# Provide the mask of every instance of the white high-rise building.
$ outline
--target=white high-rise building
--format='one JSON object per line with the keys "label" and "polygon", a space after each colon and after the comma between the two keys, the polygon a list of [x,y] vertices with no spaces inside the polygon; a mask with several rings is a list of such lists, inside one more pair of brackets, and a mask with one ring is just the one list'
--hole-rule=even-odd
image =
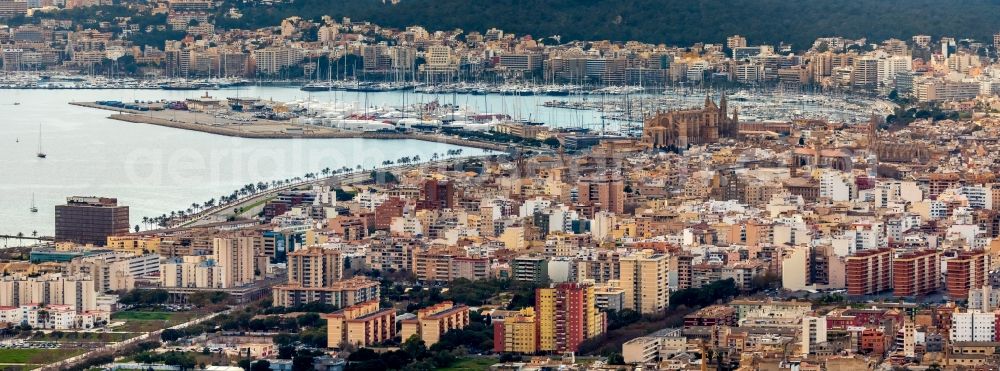
{"label": "white high-rise building", "polygon": [[881,86],[894,86],[896,77],[898,73],[912,71],[912,58],[907,55],[894,55],[878,59],[878,81]]}
{"label": "white high-rise building", "polygon": [[820,197],[829,199],[834,202],[843,201],[849,201],[855,199],[857,195],[857,187],[851,174],[833,170],[825,170],[820,178]]}
{"label": "white high-rise building", "polygon": [[604,241],[611,238],[613,225],[615,221],[615,213],[604,211],[600,211],[595,214],[590,227],[590,231],[594,239],[598,241]]}
{"label": "white high-rise building", "polygon": [[852,85],[858,87],[873,87],[877,85],[878,81],[878,71],[879,59],[873,56],[865,56],[855,59],[851,76]]}
{"label": "white high-rise building", "polygon": [[993,204],[993,195],[992,190],[986,187],[969,185],[970,186],[964,186],[958,189],[958,193],[965,196],[967,198],[970,207],[978,209],[991,209]]}
{"label": "white high-rise building", "polygon": [[98,309],[97,302],[98,291],[94,281],[90,276],[85,274],[67,275],[60,273],[52,273],[34,277],[18,274],[0,277],[0,306],[18,306],[30,304],[65,305],[77,312],[93,311]]}
{"label": "white high-rise building", "polygon": [[539,196],[533,199],[525,200],[519,208],[519,216],[523,218],[532,216],[536,213],[541,211],[551,206],[552,201]]}
{"label": "white high-rise building", "polygon": [[205,256],[185,256],[167,259],[160,267],[161,274],[160,278],[162,287],[169,288],[175,287],[198,288],[219,288],[222,281],[222,272],[221,267],[217,266],[215,261]]}
{"label": "white high-rise building", "polygon": [[286,47],[270,47],[262,49],[254,50],[252,54],[256,65],[257,71],[264,74],[275,74],[280,72],[283,68],[292,66],[299,63],[303,58],[302,53],[299,49],[295,49]]}
{"label": "white high-rise building", "polygon": [[960,313],[954,313],[952,316],[952,325],[950,331],[950,337],[952,342],[963,341],[977,341],[990,342],[994,341],[995,331],[996,315],[992,312],[982,312],[978,310],[969,310],[968,312]]}
{"label": "white high-rise building", "polygon": [[574,210],[570,210],[568,206],[562,205],[549,209],[549,226],[548,233],[559,232],[568,232],[572,231],[572,222],[579,219],[578,213]]}
{"label": "white high-rise building", "polygon": [[884,235],[884,225],[880,222],[859,222],[853,224],[850,229],[846,230],[842,236],[832,240],[833,245],[837,254],[842,256],[851,255],[859,251],[883,247],[887,246],[887,242]]}

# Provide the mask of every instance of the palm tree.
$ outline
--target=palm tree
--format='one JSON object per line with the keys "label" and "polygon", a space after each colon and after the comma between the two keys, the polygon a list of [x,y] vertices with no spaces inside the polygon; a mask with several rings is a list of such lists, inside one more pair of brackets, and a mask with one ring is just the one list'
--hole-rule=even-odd
{"label": "palm tree", "polygon": [[38,231],[37,230],[33,230],[32,232],[32,236],[35,237],[39,236],[38,235]]}
{"label": "palm tree", "polygon": [[324,176],[329,175],[331,171],[332,170],[328,167],[325,168],[321,170],[321,171]]}

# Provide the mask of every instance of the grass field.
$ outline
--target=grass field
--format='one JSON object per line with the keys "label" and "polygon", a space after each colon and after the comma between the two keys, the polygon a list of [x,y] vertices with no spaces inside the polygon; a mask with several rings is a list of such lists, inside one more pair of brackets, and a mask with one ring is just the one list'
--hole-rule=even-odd
{"label": "grass field", "polygon": [[475,371],[488,370],[491,365],[498,363],[497,359],[481,357],[483,358],[478,357],[474,358],[467,358],[461,359],[449,367],[440,369],[438,370],[453,371]]}
{"label": "grass field", "polygon": [[71,357],[75,355],[81,354],[86,351],[82,349],[0,349],[0,363],[29,364],[46,364],[51,363]]}
{"label": "grass field", "polygon": [[194,312],[173,312],[151,311],[125,311],[112,313],[112,322],[125,321],[124,325],[113,328],[114,331],[133,332],[148,332],[166,328],[188,321],[198,314]]}
{"label": "grass field", "polygon": [[172,312],[141,311],[125,311],[123,312],[117,312],[112,315],[112,319],[131,320],[168,320],[176,314]]}

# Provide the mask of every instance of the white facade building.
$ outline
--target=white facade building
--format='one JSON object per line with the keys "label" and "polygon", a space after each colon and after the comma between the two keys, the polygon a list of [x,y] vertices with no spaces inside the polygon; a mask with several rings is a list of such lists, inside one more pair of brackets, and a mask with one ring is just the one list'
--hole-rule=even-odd
{"label": "white facade building", "polygon": [[991,312],[983,312],[976,310],[969,310],[968,312],[960,313],[954,313],[952,316],[952,326],[950,332],[950,338],[952,342],[963,341],[977,341],[990,342],[994,341],[996,315]]}

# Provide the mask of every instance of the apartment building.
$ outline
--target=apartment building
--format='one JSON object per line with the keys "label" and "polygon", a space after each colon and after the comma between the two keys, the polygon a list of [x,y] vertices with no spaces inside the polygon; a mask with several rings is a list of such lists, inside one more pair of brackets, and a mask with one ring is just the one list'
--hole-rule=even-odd
{"label": "apartment building", "polygon": [[93,279],[89,276],[81,274],[75,275],[68,275],[60,273],[52,273],[33,277],[17,274],[0,277],[0,306],[9,306],[18,307],[28,304],[51,305],[67,305],[75,312],[95,311],[101,309],[98,304],[98,297],[102,295],[98,290]]}
{"label": "apartment building", "polygon": [[534,308],[525,308],[512,315],[509,315],[500,320],[494,320],[493,324],[494,328],[494,352],[499,353],[507,352],[525,354],[533,354],[539,351],[538,337],[536,328],[537,326],[537,319]]}
{"label": "apartment building", "polygon": [[892,261],[892,248],[878,248],[874,249],[862,250],[845,258],[847,294],[854,296],[871,295],[892,289],[892,277],[891,273]]}
{"label": "apartment building", "polygon": [[415,336],[423,340],[426,346],[430,346],[438,342],[442,335],[454,329],[461,329],[468,325],[470,321],[469,316],[469,307],[464,305],[456,305],[450,301],[446,301],[425,308],[419,309],[416,314],[416,318],[401,321],[401,337],[404,342]]}
{"label": "apartment building", "polygon": [[221,276],[218,288],[227,288],[238,287],[250,284],[254,281],[256,275],[255,258],[255,244],[256,242],[254,237],[232,237],[228,238],[217,238],[213,239],[213,253],[212,257],[221,271]]}
{"label": "apartment building", "polygon": [[328,287],[334,283],[343,279],[343,257],[339,250],[317,246],[311,246],[288,253],[287,257],[288,271],[288,278],[290,283],[298,283],[302,288]]}
{"label": "apartment building", "polygon": [[585,340],[598,336],[606,331],[606,323],[605,314],[598,310],[595,298],[593,285],[583,284],[572,282],[563,282],[548,288],[540,288],[536,290],[536,298],[535,311],[537,315],[537,326],[539,351],[574,352],[578,350],[580,344]]}
{"label": "apartment building", "polygon": [[289,307],[317,301],[339,307],[345,307],[364,302],[380,299],[379,282],[360,276],[334,282],[326,287],[303,287],[298,283],[289,283],[272,287],[273,297],[273,305]]}
{"label": "apartment building", "polygon": [[893,259],[893,266],[892,273],[893,277],[894,297],[915,297],[927,295],[937,291],[940,287],[941,282],[940,267],[940,252],[935,250],[921,250],[901,254]]}
{"label": "apartment building", "polygon": [[392,308],[381,309],[377,299],[358,303],[332,313],[323,315],[322,318],[327,319],[327,346],[331,348],[339,348],[344,344],[360,347],[371,346],[392,339],[396,337],[396,311]]}
{"label": "apartment building", "polygon": [[490,275],[490,260],[486,258],[476,258],[465,256],[465,252],[450,252],[446,250],[428,250],[415,252],[413,256],[413,266],[411,270],[416,276],[419,282],[430,284],[445,284],[459,278],[473,280],[487,279]]}
{"label": "apartment building", "polygon": [[257,71],[262,74],[271,75],[277,74],[285,68],[292,66],[299,63],[303,59],[303,55],[301,49],[278,46],[274,46],[266,48],[255,50],[251,53],[256,66]]}
{"label": "apartment building", "polygon": [[602,175],[597,175],[582,179],[578,184],[578,192],[581,203],[595,206],[598,210],[612,212],[616,214],[624,214],[624,182],[621,176],[608,173]]}
{"label": "apartment building", "polygon": [[988,271],[987,261],[988,261],[985,251],[981,250],[972,250],[968,251],[960,251],[953,257],[946,260],[945,286],[947,296],[954,300],[963,300],[968,297],[970,289],[982,287],[986,282],[986,275]]}
{"label": "apartment building", "polygon": [[637,311],[643,314],[658,314],[665,310],[669,303],[669,294],[668,283],[670,259],[667,254],[655,253],[651,250],[645,250],[638,253],[620,258],[620,286],[624,291],[624,298],[623,307]]}
{"label": "apartment building", "polygon": [[218,266],[214,260],[205,255],[199,256],[192,255],[186,256],[167,258],[160,266],[160,285],[164,288],[221,288],[222,276],[222,269]]}
{"label": "apartment building", "polygon": [[593,285],[567,282],[536,290],[536,303],[534,308],[527,308],[494,321],[494,350],[498,352],[510,352],[530,354],[541,352],[576,352],[581,342],[600,335],[606,331],[606,316],[597,309]]}

